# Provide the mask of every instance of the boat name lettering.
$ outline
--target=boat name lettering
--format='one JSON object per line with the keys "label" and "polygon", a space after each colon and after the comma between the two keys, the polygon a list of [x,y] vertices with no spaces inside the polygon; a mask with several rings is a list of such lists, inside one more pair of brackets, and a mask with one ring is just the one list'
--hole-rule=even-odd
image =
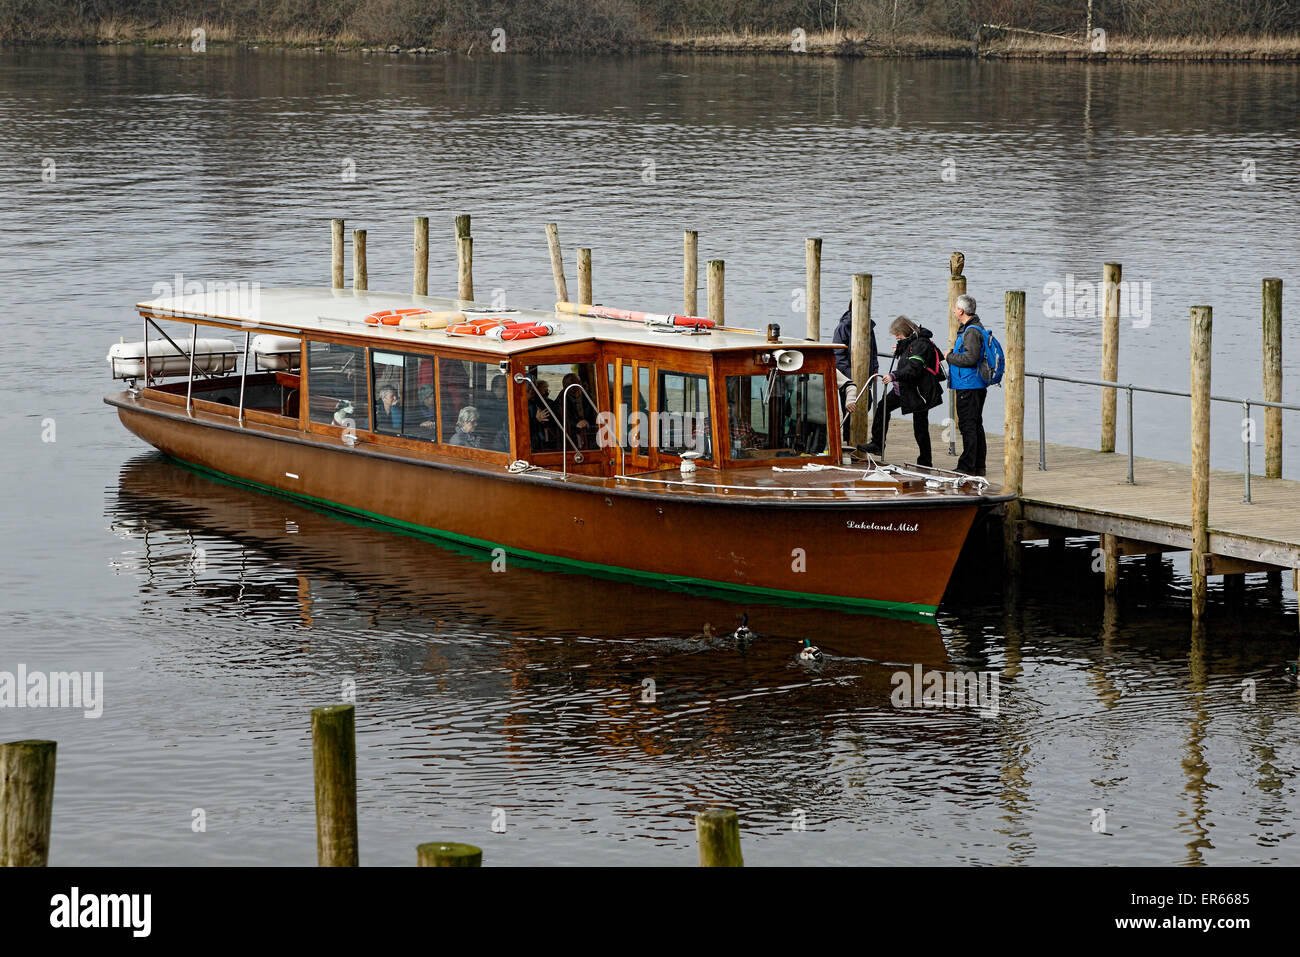
{"label": "boat name lettering", "polygon": [[914,532],[919,531],[919,523],[902,523],[896,522],[884,525],[873,522],[848,520],[845,524],[847,528],[859,530]]}

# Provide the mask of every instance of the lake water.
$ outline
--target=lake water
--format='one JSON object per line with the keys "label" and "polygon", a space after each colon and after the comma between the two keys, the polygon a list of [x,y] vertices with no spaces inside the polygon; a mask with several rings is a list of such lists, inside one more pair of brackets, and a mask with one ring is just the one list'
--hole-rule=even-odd
{"label": "lake water", "polygon": [[[572,276],[572,247],[591,246],[598,300],[664,310],[681,306],[681,229],[700,230],[700,258],[726,260],[728,321],[802,329],[803,238],[822,236],[825,333],[847,303],[851,272],[872,272],[876,318],[905,314],[945,332],[947,257],[960,248],[981,313],[1000,329],[1003,291],[1027,290],[1029,368],[1093,378],[1100,373],[1100,321],[1045,309],[1049,284],[1097,280],[1103,260],[1121,261],[1142,307],[1122,323],[1120,379],[1186,389],[1189,305],[1215,306],[1215,392],[1259,396],[1259,279],[1292,276],[1300,247],[1300,67],[837,61],[777,57],[411,58],[267,52],[98,49],[0,52],[1,273],[13,338],[1,380],[6,399],[0,669],[104,672],[103,717],[66,710],[0,709],[0,738],[53,737],[60,747],[52,863],[308,864],[315,861],[309,709],[357,688],[362,863],[412,864],[415,844],[442,837],[482,845],[488,863],[693,864],[693,810],[719,802],[740,808],[749,863],[1295,863],[1300,697],[1282,667],[1298,648],[1294,594],[1253,579],[1242,609],[1215,593],[1208,630],[1191,635],[1184,560],[1124,566],[1121,603],[1107,607],[1085,543],[1055,561],[1036,551],[1023,607],[1007,611],[974,549],[934,624],[734,602],[528,568],[496,576],[476,557],[200,478],[143,449],[105,405],[108,344],[141,335],[130,305],[172,279],[327,285],[330,217],[369,231],[371,289],[410,289],[411,216],[431,216],[431,293],[454,291],[453,214],[472,213],[478,298],[536,307],[553,299],[543,223],[558,221]],[[893,676],[914,667],[997,672],[998,712],[893,707]],[[1189,426],[1180,399],[1139,398],[1137,454],[1185,459]],[[1050,439],[1095,444],[1099,401],[1088,389],[1050,386]],[[1224,406],[1214,418],[1215,465],[1239,465],[1240,411]],[[706,621],[729,632],[745,610],[761,636],[750,646],[691,641]],[[1286,475],[1300,477],[1300,431],[1289,416]],[[828,654],[813,667],[795,661],[805,636]],[[1300,325],[1287,324],[1285,355],[1300,355]]]}

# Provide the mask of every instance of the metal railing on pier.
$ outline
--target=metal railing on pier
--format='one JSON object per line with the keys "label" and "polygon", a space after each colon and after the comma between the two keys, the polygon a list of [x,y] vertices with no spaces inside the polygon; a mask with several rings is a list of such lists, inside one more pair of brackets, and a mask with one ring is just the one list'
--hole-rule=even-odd
{"label": "metal railing on pier", "polygon": [[[1111,388],[1125,393],[1128,428],[1128,469],[1127,484],[1135,484],[1134,392],[1138,392],[1191,399],[1191,392],[1136,385],[1111,381],[1079,378],[1038,372],[1026,371],[1025,377],[1038,380],[1038,415],[1039,471],[1047,471],[1046,450],[1046,380],[1102,388]],[[1248,399],[1228,396],[1210,395],[1210,401],[1241,405],[1245,421],[1250,421],[1252,407],[1275,408],[1285,411],[1300,412],[1300,406],[1258,399]],[[1251,441],[1243,441],[1244,503],[1251,504]]]}

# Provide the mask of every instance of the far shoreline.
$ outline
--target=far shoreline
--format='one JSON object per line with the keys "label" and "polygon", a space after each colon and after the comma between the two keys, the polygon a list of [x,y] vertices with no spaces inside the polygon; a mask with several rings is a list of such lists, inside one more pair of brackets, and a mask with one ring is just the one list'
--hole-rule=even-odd
{"label": "far shoreline", "polygon": [[433,46],[387,43],[347,36],[325,38],[301,34],[261,35],[210,24],[126,25],[117,23],[96,33],[2,39],[0,49],[101,46],[193,49],[192,31],[204,29],[204,44],[216,48],[273,49],[315,52],[428,56],[471,55],[582,55],[617,56],[656,53],[705,54],[719,56],[757,54],[855,59],[957,59],[1107,62],[1300,63],[1300,36],[1244,36],[1209,39],[1109,37],[1106,52],[1092,52],[1081,40],[1045,35],[1029,37],[995,30],[973,41],[939,36],[900,36],[888,42],[855,36],[850,32],[791,34],[728,33],[655,36],[619,44],[565,45],[542,39],[516,38],[505,51],[492,51],[490,36],[450,45]]}

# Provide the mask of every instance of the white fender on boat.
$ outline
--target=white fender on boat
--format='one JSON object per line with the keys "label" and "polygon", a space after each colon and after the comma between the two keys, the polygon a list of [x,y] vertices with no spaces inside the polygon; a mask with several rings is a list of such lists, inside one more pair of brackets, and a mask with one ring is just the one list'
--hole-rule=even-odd
{"label": "white fender on boat", "polygon": [[[193,347],[191,338],[175,338],[176,347],[166,339],[148,340],[148,350],[150,374],[155,377],[187,374],[190,366],[189,352],[194,351],[194,368],[196,372],[221,373],[232,371],[235,367],[239,350],[232,340],[217,338],[200,338]],[[112,344],[107,357],[115,379],[136,379],[144,377],[145,341]]]}

